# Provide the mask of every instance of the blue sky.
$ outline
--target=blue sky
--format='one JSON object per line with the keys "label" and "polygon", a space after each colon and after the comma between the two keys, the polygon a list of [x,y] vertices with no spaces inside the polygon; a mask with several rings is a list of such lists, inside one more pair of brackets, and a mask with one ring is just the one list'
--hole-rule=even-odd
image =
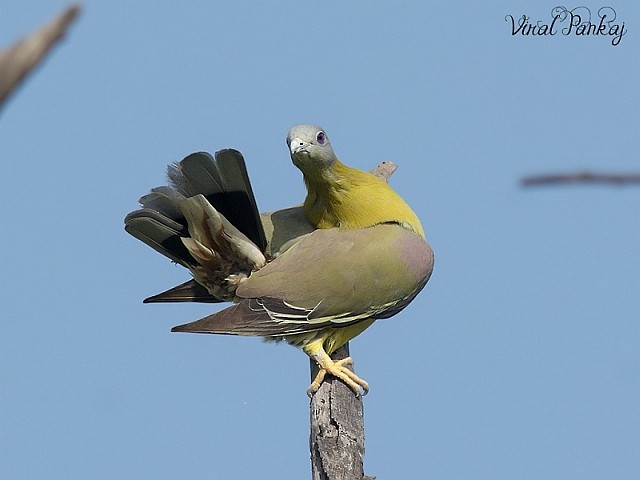
{"label": "blue sky", "polygon": [[[640,7],[633,1],[610,3],[627,29],[618,47],[604,36],[512,36],[505,14],[550,22],[554,2],[190,2],[87,2],[70,34],[0,112],[0,152],[2,185],[0,387],[0,477],[10,479],[308,478],[308,359],[293,347],[261,343],[260,339],[171,334],[170,327],[211,313],[212,305],[142,305],[143,298],[188,279],[188,274],[124,232],[122,218],[150,188],[164,183],[165,165],[197,150],[240,149],[245,156],[261,210],[271,210],[296,204],[305,196],[300,174],[290,161],[284,140],[291,124],[313,122],[327,129],[339,158],[363,170],[389,159],[400,165],[391,183],[418,213],[437,256],[434,274],[426,288],[401,315],[377,323],[350,344],[357,372],[371,384],[365,402],[366,472],[379,478],[497,479],[640,479],[640,254],[640,188],[596,186],[522,189],[518,182],[522,175],[588,169],[615,172],[639,171],[640,135]],[[5,46],[53,17],[66,3],[9,1],[0,8],[0,45]],[[589,3],[594,15],[601,4]]]}

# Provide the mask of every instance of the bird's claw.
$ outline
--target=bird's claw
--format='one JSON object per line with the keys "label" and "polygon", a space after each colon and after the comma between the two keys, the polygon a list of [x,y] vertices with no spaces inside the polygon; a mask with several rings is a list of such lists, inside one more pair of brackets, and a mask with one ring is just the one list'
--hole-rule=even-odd
{"label": "bird's claw", "polygon": [[312,397],[318,391],[327,373],[342,380],[348,387],[352,389],[357,396],[365,395],[369,392],[369,387],[367,382],[360,378],[348,367],[353,365],[353,361],[350,356],[343,359],[335,361],[331,360],[323,362],[316,376],[307,391],[307,396]]}

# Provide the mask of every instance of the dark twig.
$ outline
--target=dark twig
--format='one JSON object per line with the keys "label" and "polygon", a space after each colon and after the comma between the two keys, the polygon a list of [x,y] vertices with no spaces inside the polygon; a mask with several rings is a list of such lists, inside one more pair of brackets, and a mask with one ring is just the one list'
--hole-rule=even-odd
{"label": "dark twig", "polygon": [[554,174],[530,176],[526,177],[521,180],[521,184],[526,187],[533,186],[564,184],[600,184],[621,185],[640,184],[640,174],[609,174],[584,171],[580,172],[567,174]]}

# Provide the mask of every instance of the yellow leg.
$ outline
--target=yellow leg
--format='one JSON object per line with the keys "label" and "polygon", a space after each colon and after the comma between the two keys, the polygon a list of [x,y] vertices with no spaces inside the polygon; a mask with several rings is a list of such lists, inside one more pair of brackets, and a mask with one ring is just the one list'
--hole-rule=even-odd
{"label": "yellow leg", "polygon": [[349,357],[336,361],[332,360],[329,355],[325,352],[321,342],[314,342],[304,347],[305,352],[318,363],[320,370],[311,384],[307,392],[310,397],[317,392],[327,373],[340,379],[358,395],[366,395],[369,390],[368,383],[360,378],[351,370],[347,367],[353,365],[353,360]]}

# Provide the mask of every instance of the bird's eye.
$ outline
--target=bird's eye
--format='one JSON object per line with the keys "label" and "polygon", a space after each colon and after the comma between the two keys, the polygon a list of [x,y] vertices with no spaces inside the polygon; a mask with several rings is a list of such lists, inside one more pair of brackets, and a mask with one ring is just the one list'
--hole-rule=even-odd
{"label": "bird's eye", "polygon": [[323,131],[319,131],[317,134],[316,139],[317,143],[321,145],[325,144],[326,140],[326,135]]}

